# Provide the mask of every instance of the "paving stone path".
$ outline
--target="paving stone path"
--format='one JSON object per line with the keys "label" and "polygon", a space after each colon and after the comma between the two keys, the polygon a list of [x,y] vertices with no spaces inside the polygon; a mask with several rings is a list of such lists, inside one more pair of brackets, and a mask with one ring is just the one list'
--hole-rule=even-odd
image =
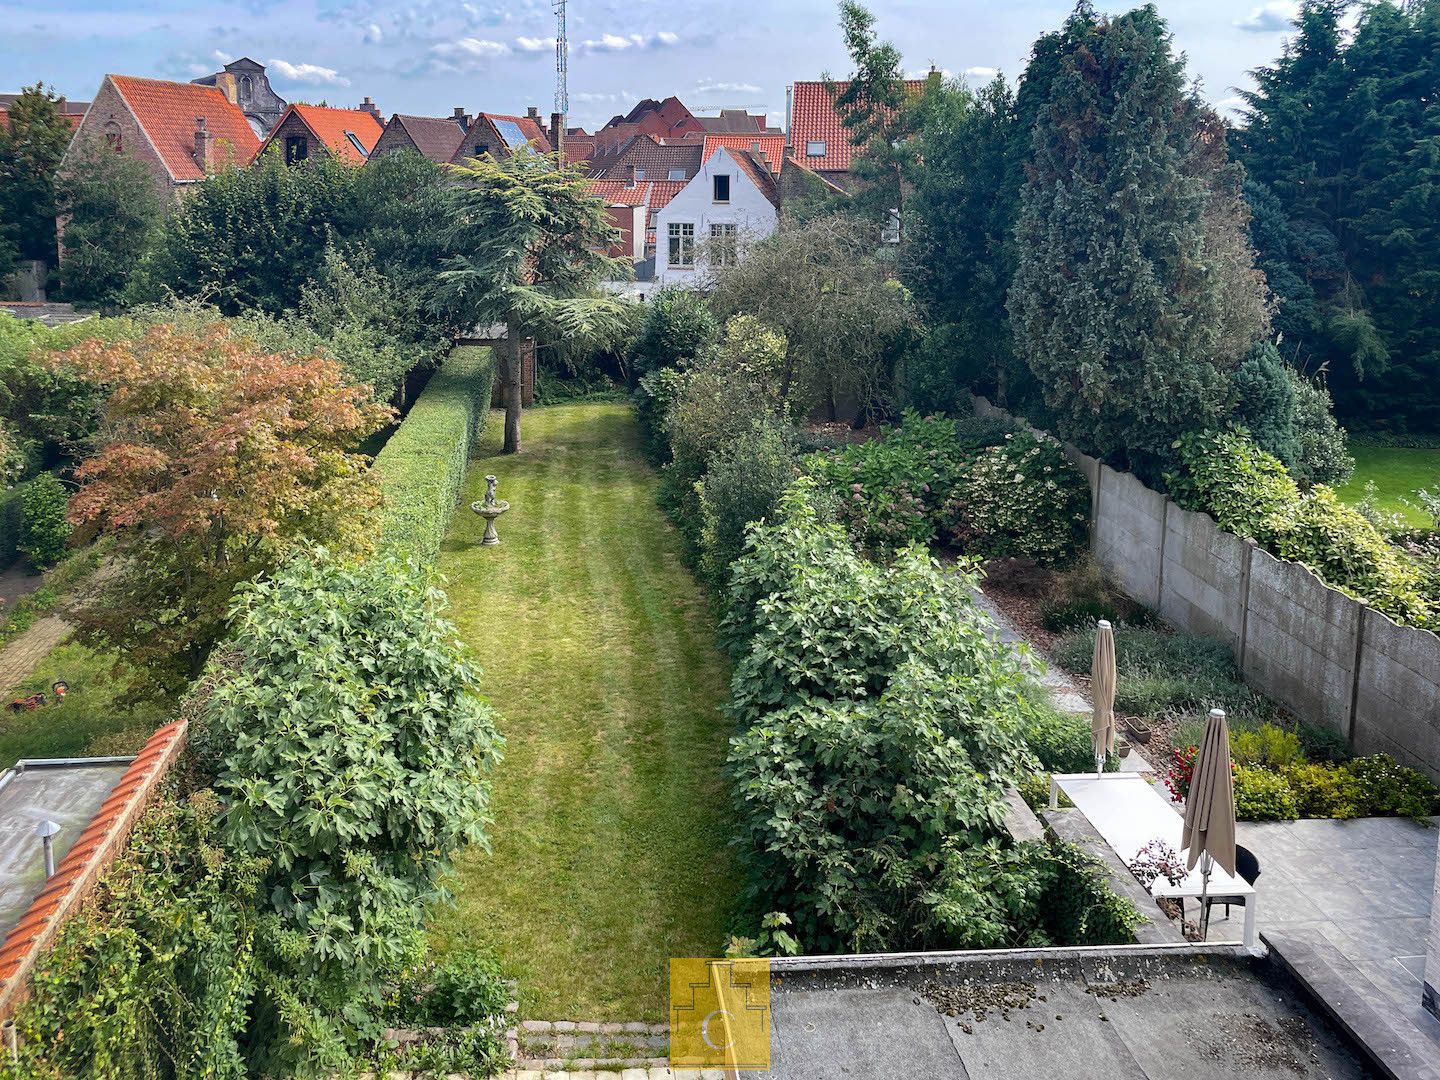
{"label": "paving stone path", "polygon": [[0,649],[0,694],[7,693],[31,674],[40,661],[70,633],[71,625],[57,615],[49,615],[40,619],[29,628]]}

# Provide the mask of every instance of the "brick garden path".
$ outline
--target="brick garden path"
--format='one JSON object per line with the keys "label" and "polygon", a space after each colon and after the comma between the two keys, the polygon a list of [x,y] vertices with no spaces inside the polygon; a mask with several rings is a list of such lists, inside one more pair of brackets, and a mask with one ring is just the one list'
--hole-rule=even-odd
{"label": "brick garden path", "polygon": [[71,629],[70,625],[57,615],[49,615],[40,619],[24,632],[0,649],[0,694],[7,693],[32,673],[39,661],[64,639]]}

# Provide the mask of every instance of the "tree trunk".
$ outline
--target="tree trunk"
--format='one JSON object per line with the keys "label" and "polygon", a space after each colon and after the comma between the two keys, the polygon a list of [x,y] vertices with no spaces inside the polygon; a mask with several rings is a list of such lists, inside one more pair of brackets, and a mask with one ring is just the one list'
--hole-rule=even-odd
{"label": "tree trunk", "polygon": [[505,393],[506,412],[502,453],[518,453],[521,448],[521,420],[523,381],[522,336],[518,322],[514,318],[507,320],[507,338],[502,354],[504,360],[502,376]]}

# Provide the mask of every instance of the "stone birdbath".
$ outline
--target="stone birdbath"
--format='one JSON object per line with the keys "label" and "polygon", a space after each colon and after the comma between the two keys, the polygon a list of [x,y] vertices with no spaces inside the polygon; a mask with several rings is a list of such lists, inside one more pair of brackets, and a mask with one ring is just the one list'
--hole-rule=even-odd
{"label": "stone birdbath", "polygon": [[471,509],[486,521],[485,529],[481,544],[483,546],[494,546],[501,542],[495,527],[495,520],[511,508],[508,501],[496,500],[497,477],[493,475],[486,475],[486,491],[483,501],[471,503]]}

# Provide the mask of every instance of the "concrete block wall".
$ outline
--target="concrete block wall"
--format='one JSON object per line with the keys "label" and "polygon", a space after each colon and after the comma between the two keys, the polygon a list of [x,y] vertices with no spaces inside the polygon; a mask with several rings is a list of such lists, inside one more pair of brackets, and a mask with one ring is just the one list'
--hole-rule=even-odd
{"label": "concrete block wall", "polygon": [[[1154,609],[1179,630],[1227,640],[1248,683],[1307,722],[1325,725],[1348,739],[1356,754],[1386,753],[1440,782],[1440,637],[1428,631],[1400,625],[1351,597],[1327,586],[1304,565],[1278,560],[1251,542],[1221,530],[1208,515],[1186,511],[1128,474],[1118,472],[1069,446],[1065,451],[1091,484],[1091,553],[1134,599]],[[1009,416],[982,398],[976,398],[974,411],[981,416]]]}
{"label": "concrete block wall", "polygon": [[1249,583],[1246,645],[1239,661],[1247,681],[1303,719],[1326,726],[1343,735],[1348,735],[1355,680],[1361,607],[1354,600],[1324,585],[1308,570],[1299,564],[1279,561],[1258,548],[1252,554]]}
{"label": "concrete block wall", "polygon": [[1362,642],[1350,736],[1357,754],[1387,752],[1402,762],[1436,775],[1435,763],[1440,762],[1440,638],[1432,632],[1399,626],[1382,613],[1365,607],[1362,612]]}
{"label": "concrete block wall", "polygon": [[1207,514],[1186,511],[1171,502],[1167,512],[1158,610],[1167,621],[1184,631],[1225,640],[1239,656],[1243,648],[1246,629],[1246,600],[1249,587],[1250,559],[1255,546],[1221,530]]}

